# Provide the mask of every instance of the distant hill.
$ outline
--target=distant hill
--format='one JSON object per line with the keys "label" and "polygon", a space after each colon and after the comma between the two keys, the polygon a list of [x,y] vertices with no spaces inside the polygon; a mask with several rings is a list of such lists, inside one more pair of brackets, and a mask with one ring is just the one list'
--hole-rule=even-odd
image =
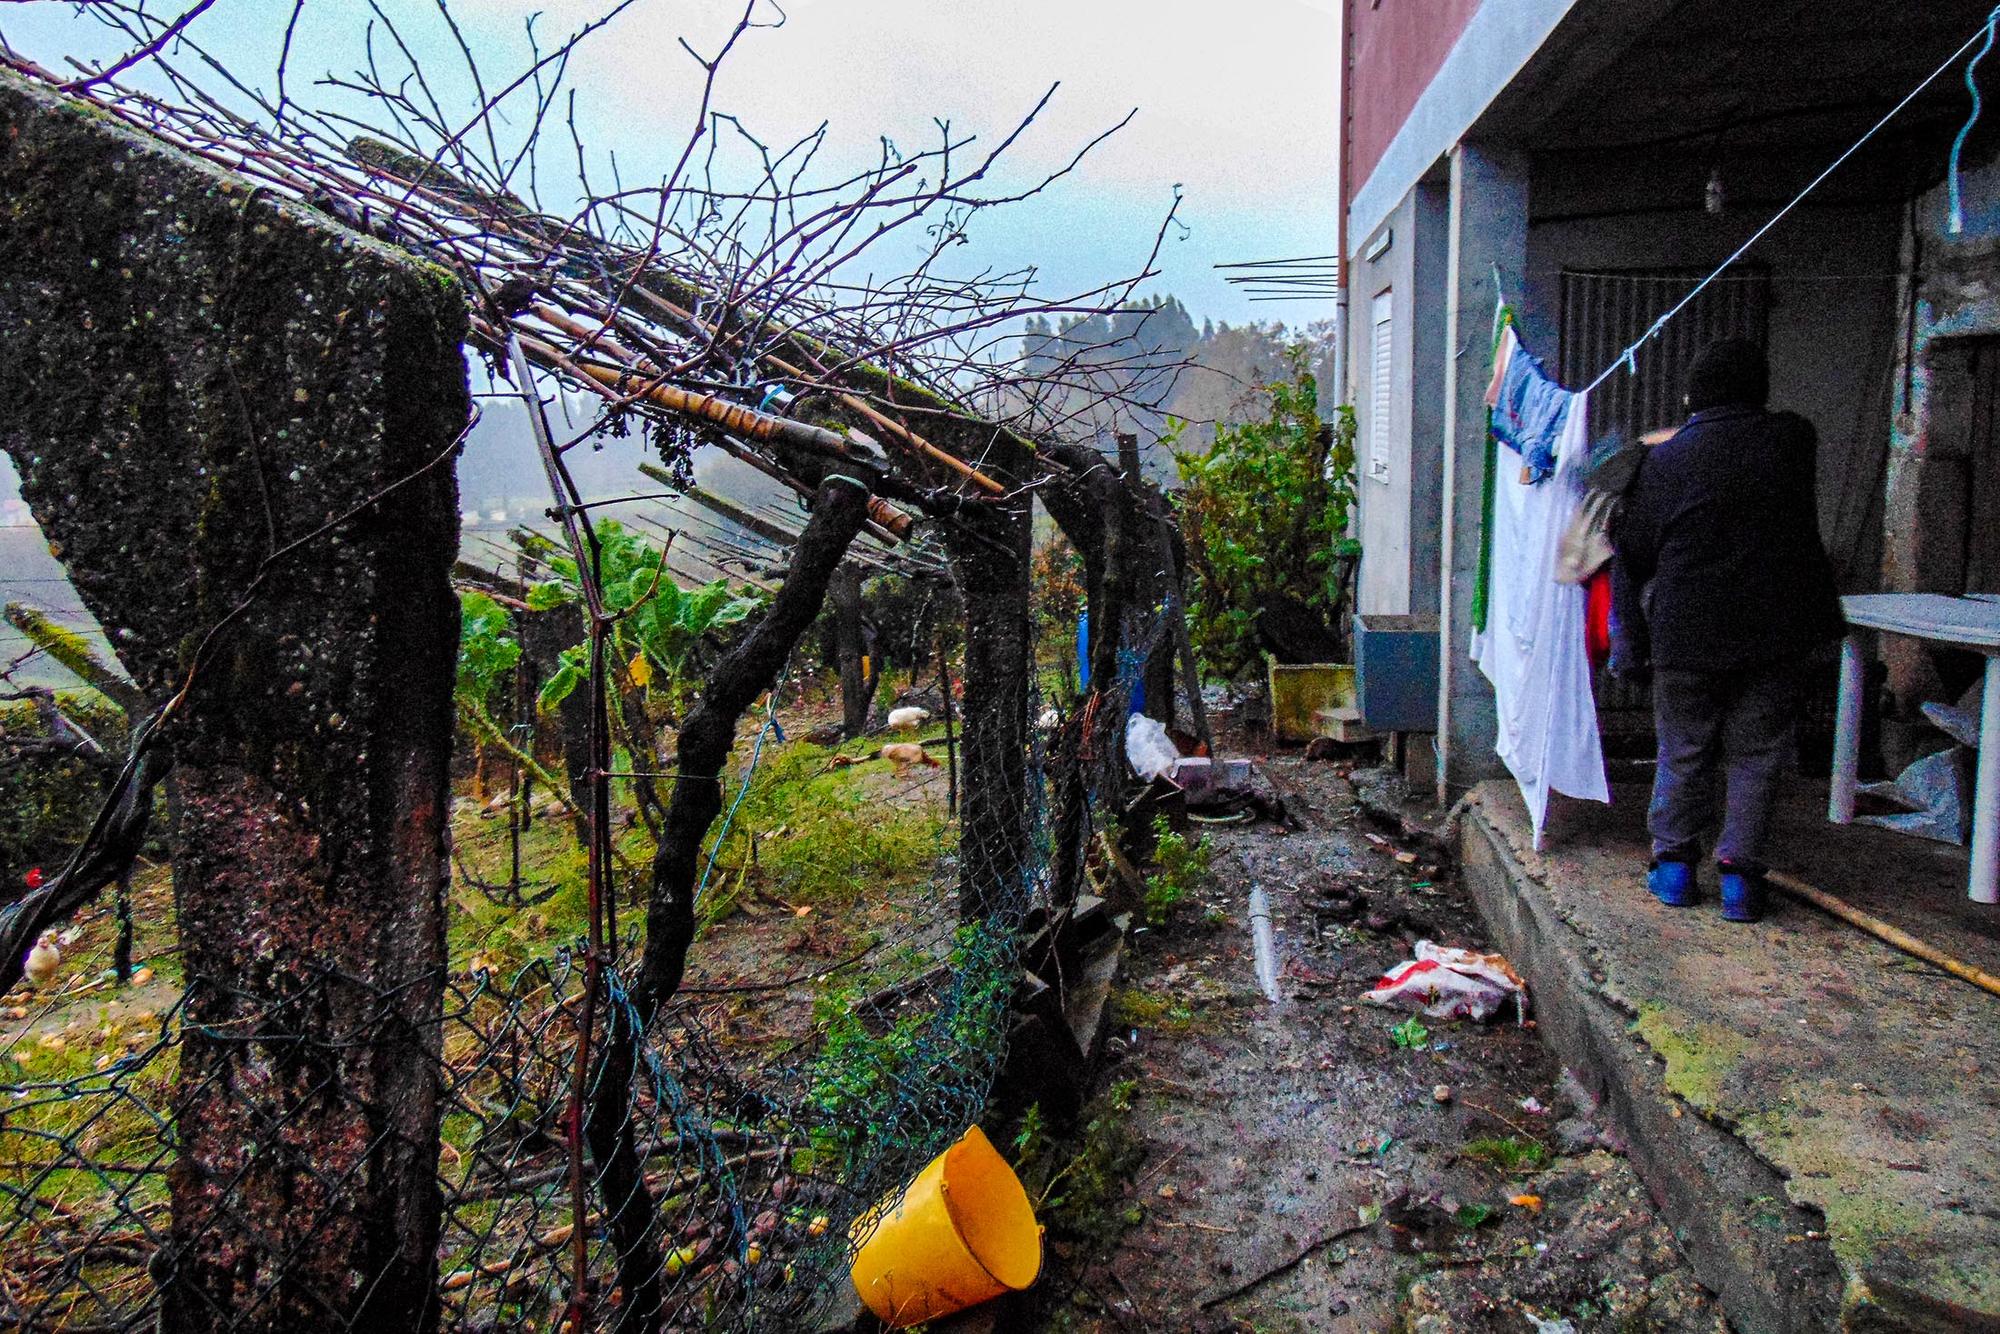
{"label": "distant hill", "polygon": [[1204,320],[1198,327],[1179,300],[1171,296],[1155,296],[1117,312],[1051,322],[1039,317],[1029,320],[1021,342],[1024,368],[1044,374],[1067,363],[1071,368],[1065,378],[1089,384],[1036,405],[1042,423],[1102,439],[1107,449],[1114,433],[1127,430],[1139,435],[1147,473],[1159,480],[1172,480],[1172,460],[1154,444],[1172,416],[1190,423],[1179,447],[1205,450],[1216,423],[1262,411],[1261,386],[1283,372],[1285,349],[1301,337],[1312,346],[1320,374],[1322,406],[1330,404],[1331,324],[1315,323],[1301,330],[1276,322],[1233,325]]}

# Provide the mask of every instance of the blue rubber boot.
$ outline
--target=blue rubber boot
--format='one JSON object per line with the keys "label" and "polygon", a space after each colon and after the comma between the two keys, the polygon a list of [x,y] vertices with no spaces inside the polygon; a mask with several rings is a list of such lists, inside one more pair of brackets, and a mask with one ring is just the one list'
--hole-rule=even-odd
{"label": "blue rubber boot", "polygon": [[1667,860],[1655,862],[1649,870],[1647,880],[1648,889],[1664,906],[1683,907],[1694,905],[1700,898],[1692,867],[1688,862]]}
{"label": "blue rubber boot", "polygon": [[1736,869],[1724,863],[1720,868],[1720,895],[1722,914],[1725,920],[1738,923],[1752,923],[1760,920],[1764,912],[1766,888],[1762,875]]}

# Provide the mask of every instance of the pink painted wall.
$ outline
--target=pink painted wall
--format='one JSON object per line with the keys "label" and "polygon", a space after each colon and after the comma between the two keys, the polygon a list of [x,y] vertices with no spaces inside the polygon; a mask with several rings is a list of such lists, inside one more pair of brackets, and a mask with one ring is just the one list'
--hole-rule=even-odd
{"label": "pink painted wall", "polygon": [[1480,0],[1347,0],[1349,66],[1344,100],[1347,110],[1344,198],[1350,199],[1366,180],[1480,4]]}

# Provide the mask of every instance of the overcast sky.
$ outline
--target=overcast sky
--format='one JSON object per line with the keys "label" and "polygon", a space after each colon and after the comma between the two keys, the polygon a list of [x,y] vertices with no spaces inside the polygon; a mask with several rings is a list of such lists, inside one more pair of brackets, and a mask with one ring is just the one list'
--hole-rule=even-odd
{"label": "overcast sky", "polygon": [[[1014,181],[1058,167],[1085,141],[1135,108],[1138,116],[1050,195],[981,218],[962,264],[1039,265],[1051,295],[1130,274],[1142,262],[1177,184],[1184,190],[1180,219],[1161,255],[1162,276],[1144,290],[1178,294],[1198,319],[1284,319],[1299,324],[1331,314],[1321,303],[1247,304],[1212,271],[1217,262],[1323,254],[1334,249],[1339,0],[787,0],[783,26],[750,34],[726,64],[716,103],[777,143],[831,122],[828,167],[872,160],[881,134],[910,147],[935,138],[934,117],[990,140],[1008,131],[1051,83],[1062,82],[1053,104],[1012,155]],[[709,51],[741,7],[741,0],[642,0],[586,46],[571,70],[591,148],[616,151],[627,184],[665,166],[685,138],[700,74],[677,38]],[[603,12],[604,0],[455,0],[454,6],[491,73],[524,65],[523,19],[539,10],[544,41]],[[265,89],[291,0],[219,0],[190,30]],[[360,63],[367,12],[363,0],[311,0],[294,44],[290,92],[297,101],[315,100],[307,80]],[[24,53],[51,65],[70,52],[105,59],[118,44],[61,0],[0,5],[0,34]],[[407,27],[427,70],[449,65],[455,56],[429,0],[378,0]],[[178,14],[181,0],[162,0],[155,9]]]}

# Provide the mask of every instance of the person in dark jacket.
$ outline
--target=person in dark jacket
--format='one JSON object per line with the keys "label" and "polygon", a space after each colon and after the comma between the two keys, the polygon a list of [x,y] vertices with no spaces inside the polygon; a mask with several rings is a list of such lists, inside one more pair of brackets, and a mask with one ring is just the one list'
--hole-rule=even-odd
{"label": "person in dark jacket", "polygon": [[1743,340],[1725,340],[1705,348],[1688,371],[1686,426],[1648,452],[1613,525],[1614,671],[1653,678],[1658,761],[1648,820],[1653,849],[1648,888],[1665,904],[1682,907],[1699,901],[1694,871],[1714,811],[1718,768],[1727,782],[1717,851],[1724,917],[1753,922],[1762,913],[1765,839],[1778,784],[1793,755],[1793,727],[1809,656],[1844,630],[1834,578],[1818,529],[1815,489],[1816,433],[1797,413],[1768,411],[1769,366],[1761,347]]}

